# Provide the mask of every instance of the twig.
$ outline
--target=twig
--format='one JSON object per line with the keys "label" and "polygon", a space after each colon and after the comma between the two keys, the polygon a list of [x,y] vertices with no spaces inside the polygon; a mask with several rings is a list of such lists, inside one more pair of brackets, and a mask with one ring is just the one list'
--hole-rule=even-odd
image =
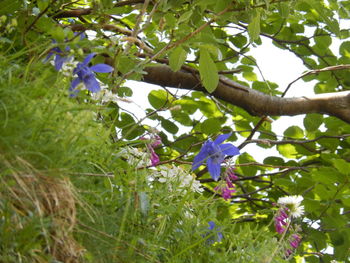
{"label": "twig", "polygon": [[284,97],[292,85],[299,80],[306,76],[314,74],[318,74],[322,72],[332,71],[348,69],[350,68],[350,64],[345,64],[343,65],[339,65],[326,67],[321,69],[311,70],[304,73],[296,79],[289,83],[286,89],[281,96]]}

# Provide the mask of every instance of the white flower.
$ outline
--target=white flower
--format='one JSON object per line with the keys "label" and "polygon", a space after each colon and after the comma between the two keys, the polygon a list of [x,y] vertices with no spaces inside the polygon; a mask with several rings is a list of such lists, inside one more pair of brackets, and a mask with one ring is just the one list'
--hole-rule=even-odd
{"label": "white flower", "polygon": [[170,166],[165,165],[157,166],[158,170],[150,176],[153,180],[156,178],[158,182],[167,184],[169,191],[176,191],[185,192],[189,189],[195,192],[202,193],[204,190],[201,185],[199,181],[195,180],[193,176],[185,171],[180,167],[174,165]]}
{"label": "white flower", "polygon": [[73,57],[69,57],[68,60],[64,62],[61,69],[60,70],[64,76],[68,77],[72,76],[74,68],[77,66],[78,62],[79,61],[74,61],[74,59]]}
{"label": "white flower", "polygon": [[304,206],[301,205],[302,200],[303,202],[303,197],[298,195],[299,196],[294,196],[296,195],[292,196],[280,197],[278,200],[278,204],[285,206],[287,208],[288,208],[290,215],[295,218],[299,217],[304,214]]}
{"label": "white flower", "polygon": [[118,157],[122,157],[121,156],[127,159],[128,163],[137,168],[142,167],[149,165],[150,165],[149,154],[146,152],[140,151],[139,149],[132,147],[124,147],[121,151],[114,155]]}
{"label": "white flower", "polygon": [[110,102],[118,103],[120,101],[128,103],[129,103],[133,102],[129,99],[120,97],[110,91],[106,85],[100,82],[100,88],[101,88],[100,92],[95,93],[91,93],[91,96],[93,100],[99,101],[103,104]]}

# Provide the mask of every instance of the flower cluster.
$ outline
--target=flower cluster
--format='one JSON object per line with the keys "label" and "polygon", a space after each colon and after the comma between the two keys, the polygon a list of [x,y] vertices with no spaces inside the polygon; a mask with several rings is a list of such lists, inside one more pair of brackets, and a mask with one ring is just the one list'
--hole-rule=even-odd
{"label": "flower cluster", "polygon": [[173,165],[159,165],[156,171],[149,176],[149,181],[152,183],[157,182],[161,183],[166,184],[169,192],[174,192],[176,191],[181,193],[185,193],[189,189],[193,191],[193,192],[202,193],[204,190],[201,185],[201,183],[197,180],[190,174],[186,173],[181,167]]}
{"label": "flower cluster", "polygon": [[144,167],[150,165],[150,161],[149,154],[137,148],[133,147],[123,147],[121,151],[114,155],[119,158],[121,157],[126,159],[126,160],[130,165],[135,167],[138,168]]}
{"label": "flower cluster", "polygon": [[291,239],[289,243],[290,243],[291,249],[287,249],[285,253],[286,255],[286,257],[288,257],[293,253],[293,249],[297,249],[300,244],[301,240],[301,237],[297,234],[293,234],[291,237]]}
{"label": "flower cluster", "polygon": [[[204,191],[200,182],[194,178],[194,176],[188,173],[183,169],[179,166],[171,165],[158,165],[155,169],[155,167],[150,168],[150,173],[148,176],[148,180],[150,185],[154,185],[156,183],[160,183],[166,185],[168,191],[173,192],[178,192],[182,194],[189,190],[194,192],[201,193]],[[149,166],[152,164],[152,155],[149,153],[133,147],[124,147],[119,153],[114,156],[121,157],[126,159],[129,164],[134,166],[137,168]],[[154,136],[154,140],[150,143],[150,147],[154,147],[158,146],[161,142],[158,137]]]}
{"label": "flower cluster", "polygon": [[131,102],[133,101],[127,98],[120,97],[111,91],[109,90],[107,85],[101,84],[100,87],[101,88],[100,92],[96,93],[91,93],[91,95],[92,99],[96,101],[98,103],[105,104],[111,102],[115,103],[116,104],[119,102],[133,103]]}
{"label": "flower cluster", "polygon": [[[97,80],[94,72],[101,73],[109,73],[113,71],[113,67],[102,63],[91,66],[88,65],[92,59],[95,55],[95,53],[90,53],[82,62],[74,63],[75,68],[74,68],[72,73],[77,76],[71,83],[70,91],[72,97],[78,92],[77,86],[82,83],[86,89],[93,93],[97,93],[101,90],[99,81]],[[52,48],[44,61],[44,62],[48,61],[55,53],[54,65],[56,70],[59,71],[64,67],[64,64],[72,64],[73,56],[66,56],[70,49],[68,45],[63,52],[60,47],[56,47]],[[85,38],[85,34],[80,34],[81,39]],[[63,71],[67,72],[71,66],[69,66]],[[52,43],[57,43],[54,39]]]}
{"label": "flower cluster", "polygon": [[281,234],[286,230],[286,226],[289,224],[287,222],[288,218],[288,214],[287,214],[285,209],[280,209],[274,219],[274,223],[275,227],[277,233]]}
{"label": "flower cluster", "polygon": [[232,199],[231,198],[233,193],[236,192],[235,187],[236,186],[232,183],[238,178],[234,173],[233,169],[230,165],[226,170],[226,176],[225,181],[214,188],[215,191],[220,193],[222,197],[226,200]]}
{"label": "flower cluster", "polygon": [[[287,197],[282,197],[278,199],[278,204],[280,208],[274,218],[274,222],[275,228],[277,233],[281,234],[285,234],[291,226],[291,222],[292,218],[297,218],[302,216],[304,212],[304,206],[301,205],[303,198],[302,196],[285,196]],[[287,249],[285,253],[287,257],[293,253],[293,249],[296,249],[299,245],[301,241],[300,235],[296,234],[292,234],[289,243],[291,248]]]}

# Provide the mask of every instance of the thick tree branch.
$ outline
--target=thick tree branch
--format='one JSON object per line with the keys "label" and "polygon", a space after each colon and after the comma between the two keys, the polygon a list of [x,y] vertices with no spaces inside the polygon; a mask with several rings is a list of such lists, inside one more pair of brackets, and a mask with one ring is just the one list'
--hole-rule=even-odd
{"label": "thick tree branch", "polygon": [[[242,108],[253,115],[260,116],[270,115],[271,116],[293,116],[302,114],[313,113],[327,114],[338,118],[350,124],[350,91],[332,93],[320,94],[310,97],[304,97],[284,98],[271,96],[256,90],[251,89],[226,78],[225,81],[220,81],[216,90],[211,94],[215,97]],[[160,66],[150,67],[144,68],[147,73],[143,78],[145,82],[157,85],[190,90],[206,91],[199,81],[197,77],[190,73],[183,71],[173,72],[166,64]]]}

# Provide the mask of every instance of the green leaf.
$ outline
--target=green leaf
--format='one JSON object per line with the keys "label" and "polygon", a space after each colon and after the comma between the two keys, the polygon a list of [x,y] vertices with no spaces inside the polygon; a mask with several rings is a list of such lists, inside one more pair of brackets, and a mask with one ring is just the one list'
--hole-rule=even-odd
{"label": "green leaf", "polygon": [[243,72],[242,76],[247,80],[250,81],[257,81],[258,79],[255,73],[253,72]]}
{"label": "green leaf", "polygon": [[49,34],[51,34],[52,38],[58,41],[59,42],[63,42],[65,38],[65,33],[63,29],[60,27],[56,26],[50,29],[52,30],[49,30]]}
{"label": "green leaf", "polygon": [[304,133],[302,129],[300,127],[296,126],[291,126],[285,130],[284,135],[284,136],[292,138],[296,138],[299,139],[304,138]]}
{"label": "green leaf", "polygon": [[277,145],[277,149],[281,155],[282,155],[287,158],[297,158],[295,157],[299,154],[298,153],[293,145],[289,144],[284,144],[286,145]]}
{"label": "green leaf", "polygon": [[290,11],[290,7],[289,3],[285,3],[281,2],[283,3],[278,3],[279,14],[284,18],[287,18],[289,15]]}
{"label": "green leaf", "polygon": [[338,36],[339,36],[340,32],[339,24],[338,24],[337,20],[333,19],[330,15],[331,12],[325,12],[330,10],[326,8],[326,7],[322,5],[317,1],[313,1],[312,5],[323,20],[326,23],[330,30],[332,32]]}
{"label": "green leaf", "polygon": [[277,157],[271,156],[266,158],[265,158],[263,162],[265,164],[280,166],[284,165],[284,161],[281,157]]}
{"label": "green leaf", "polygon": [[159,109],[163,107],[167,107],[169,104],[171,99],[172,99],[170,94],[163,90],[153,90],[148,94],[148,98],[149,102],[153,108],[158,109]]}
{"label": "green leaf", "polygon": [[193,124],[191,119],[187,113],[180,111],[174,110],[172,111],[171,112],[172,118],[176,121],[185,126],[192,126],[192,124]]}
{"label": "green leaf", "polygon": [[131,115],[124,112],[122,112],[119,117],[121,118],[119,119],[115,122],[117,127],[122,128],[128,126],[129,126],[135,123],[135,121],[133,117]]}
{"label": "green leaf", "polygon": [[[240,166],[240,167],[236,169],[241,170],[242,174],[245,176],[255,176],[258,170],[256,166]],[[250,163],[255,162],[255,160],[252,156],[247,153],[240,154],[237,160],[237,163],[240,164]]]}
{"label": "green leaf", "polygon": [[177,24],[183,23],[181,22],[185,22],[191,18],[193,11],[191,10],[188,11],[182,14],[179,18],[177,22],[179,23]]}
{"label": "green leaf", "polygon": [[11,13],[13,12],[20,9],[20,8],[24,2],[20,0],[3,0],[2,2],[1,0],[0,15],[12,14]]}
{"label": "green leaf", "polygon": [[178,132],[179,128],[171,121],[166,119],[162,119],[161,122],[162,127],[167,131],[170,133],[175,134]]}
{"label": "green leaf", "polygon": [[214,118],[210,118],[206,120],[201,124],[201,129],[203,133],[207,134],[211,134],[219,132],[221,130],[222,122],[218,120],[220,119]]}
{"label": "green leaf", "polygon": [[38,7],[40,10],[40,11],[44,11],[48,6],[50,2],[49,0],[39,0],[37,1]]}
{"label": "green leaf", "polygon": [[260,32],[260,21],[261,9],[259,8],[252,10],[251,20],[248,26],[248,33],[250,38],[250,42],[252,42],[259,38]]}
{"label": "green leaf", "polygon": [[303,124],[307,131],[314,131],[318,129],[322,123],[323,121],[323,116],[320,114],[307,114],[304,119]]}
{"label": "green leaf", "polygon": [[288,188],[292,187],[294,184],[291,180],[283,178],[279,178],[274,180],[274,184],[278,185],[279,186],[284,186]]}
{"label": "green leaf", "polygon": [[208,92],[211,93],[216,89],[219,81],[219,77],[216,65],[210,56],[207,50],[203,49],[200,50],[199,69],[200,75],[203,85]]}
{"label": "green leaf", "polygon": [[337,178],[336,173],[338,172],[333,169],[335,168],[327,167],[322,167],[312,173],[312,177],[313,181],[323,183],[327,185],[328,184],[332,184],[336,182],[337,182]]}
{"label": "green leaf", "polygon": [[187,56],[187,54],[185,50],[181,47],[179,46],[174,49],[169,58],[169,65],[171,69],[175,72],[179,70],[185,61]]}
{"label": "green leaf", "polygon": [[133,92],[131,88],[124,86],[120,87],[117,90],[117,92],[118,96],[123,97],[131,97],[133,94]]}
{"label": "green leaf", "polygon": [[332,161],[332,162],[335,168],[341,173],[345,175],[348,175],[350,172],[350,163],[349,163],[342,159],[335,159],[333,160]]}

